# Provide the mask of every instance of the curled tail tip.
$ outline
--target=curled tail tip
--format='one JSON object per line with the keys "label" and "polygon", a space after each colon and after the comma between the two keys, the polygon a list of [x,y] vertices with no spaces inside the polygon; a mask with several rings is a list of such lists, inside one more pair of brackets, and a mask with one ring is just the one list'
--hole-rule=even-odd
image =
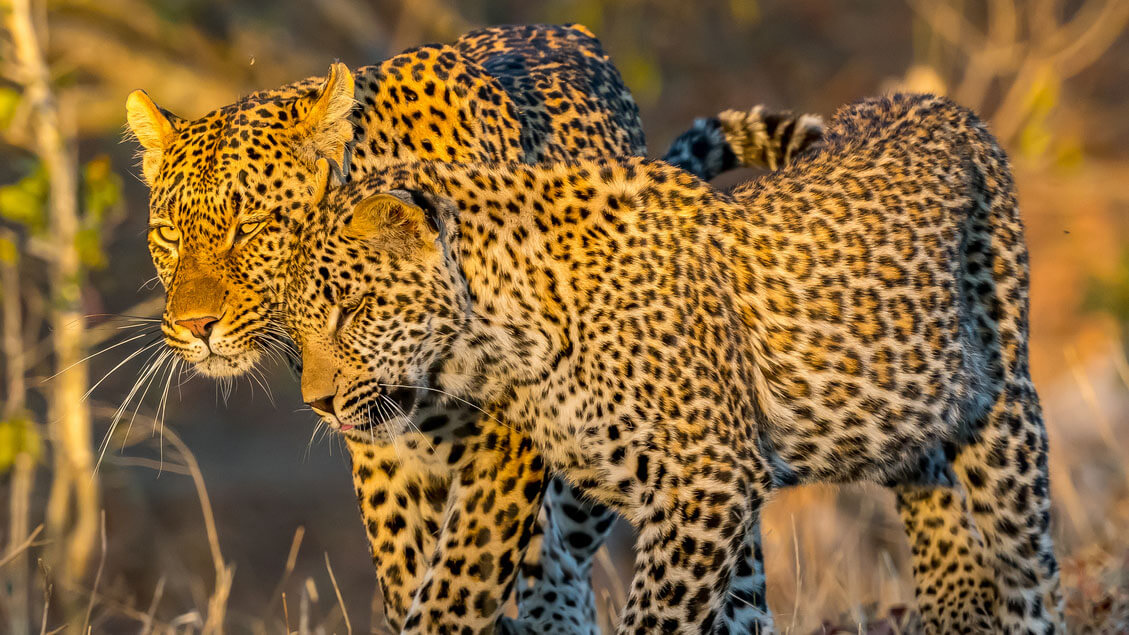
{"label": "curled tail tip", "polygon": [[820,141],[824,133],[824,123],[820,116],[812,114],[795,115],[789,111],[768,111],[761,104],[747,111],[729,110],[722,111],[717,117],[722,132],[739,165],[747,167],[759,167],[775,170],[788,164],[796,157]]}
{"label": "curled tail tip", "polygon": [[746,111],[726,110],[712,117],[695,119],[694,125],[675,140],[663,158],[666,162],[689,171],[706,180],[737,167],[765,168],[775,170],[787,165],[810,148],[818,144],[824,138],[824,125],[821,117],[809,114],[796,115],[788,111],[773,111],[759,105]]}

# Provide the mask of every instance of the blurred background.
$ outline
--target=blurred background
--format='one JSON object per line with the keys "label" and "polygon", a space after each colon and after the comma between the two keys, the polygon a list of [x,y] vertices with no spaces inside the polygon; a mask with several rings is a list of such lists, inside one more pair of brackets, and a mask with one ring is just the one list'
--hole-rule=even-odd
{"label": "blurred background", "polygon": [[[0,0],[0,301],[3,321],[0,420],[0,632],[210,632],[367,632],[382,628],[375,581],[342,447],[334,438],[312,437],[314,425],[286,368],[267,368],[263,383],[246,378],[230,386],[156,372],[143,330],[162,305],[145,244],[146,190],[134,165],[135,144],[121,141],[127,92],[142,87],[163,107],[192,119],[248,93],[324,72],[335,58],[358,67],[421,43],[452,40],[465,30],[494,23],[582,22],[599,35],[640,104],[652,154],[658,155],[695,117],[760,103],[828,115],[845,102],[898,87],[947,93],[986,118],[1013,158],[1032,257],[1032,365],[1050,429],[1055,529],[1072,632],[1129,632],[1129,369],[1126,359],[1129,304],[1129,3],[1122,0],[877,0],[768,2],[763,0],[338,0],[225,2],[217,0]],[[877,487],[801,488],[783,493],[768,506],[765,528],[770,602],[781,632],[897,632],[905,627],[913,595],[907,548],[889,493]],[[632,561],[630,529],[623,527],[601,557],[595,581],[605,614],[621,607]],[[108,423],[121,408],[131,432],[106,439]],[[722,176],[721,186],[734,185],[748,174]]]}

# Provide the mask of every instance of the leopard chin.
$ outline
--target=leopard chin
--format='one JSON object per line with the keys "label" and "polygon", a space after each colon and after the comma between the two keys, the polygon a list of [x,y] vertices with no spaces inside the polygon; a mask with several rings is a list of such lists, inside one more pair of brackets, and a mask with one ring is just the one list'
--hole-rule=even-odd
{"label": "leopard chin", "polygon": [[208,377],[218,379],[235,377],[244,374],[252,369],[258,362],[261,357],[260,353],[256,351],[248,351],[234,356],[222,355],[211,353],[203,359],[194,363],[195,368],[199,374]]}

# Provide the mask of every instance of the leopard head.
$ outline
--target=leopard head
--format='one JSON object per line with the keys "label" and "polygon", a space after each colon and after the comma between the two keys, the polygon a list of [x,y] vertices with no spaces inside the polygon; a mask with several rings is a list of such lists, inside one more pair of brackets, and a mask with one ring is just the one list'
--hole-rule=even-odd
{"label": "leopard head", "polygon": [[195,120],[184,120],[157,106],[144,91],[134,91],[127,99],[128,124],[141,146],[141,169],[150,190],[148,245],[159,276],[168,296],[161,326],[167,346],[205,374],[216,377],[237,375],[253,367],[273,341],[283,347],[284,335],[265,315],[275,303],[275,285],[286,254],[287,221],[321,199],[347,158],[347,147],[353,137],[354,80],[347,67],[334,63],[326,80],[300,82],[280,90],[259,92]]}
{"label": "leopard head", "polygon": [[469,294],[450,244],[456,229],[454,204],[441,196],[406,190],[379,191],[380,185],[368,181],[335,190],[323,204],[320,220],[308,224],[295,250],[286,275],[285,305],[288,328],[302,352],[302,391],[304,400],[333,427],[360,439],[386,441],[404,432],[416,401],[417,390],[425,386],[428,370],[459,333],[469,305]]}

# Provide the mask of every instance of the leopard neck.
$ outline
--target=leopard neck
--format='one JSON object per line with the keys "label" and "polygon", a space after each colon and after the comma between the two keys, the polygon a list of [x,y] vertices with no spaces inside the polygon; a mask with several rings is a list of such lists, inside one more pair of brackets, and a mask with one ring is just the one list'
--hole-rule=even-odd
{"label": "leopard neck", "polygon": [[530,209],[506,216],[504,232],[527,236],[520,246],[484,237],[502,230],[485,228],[482,215],[463,210],[456,219],[457,234],[452,234],[451,263],[457,269],[465,290],[465,312],[459,335],[451,344],[437,379],[444,388],[467,398],[485,401],[517,385],[534,383],[545,377],[573,348],[577,321],[570,272],[551,247],[556,237],[538,230],[536,218]]}

